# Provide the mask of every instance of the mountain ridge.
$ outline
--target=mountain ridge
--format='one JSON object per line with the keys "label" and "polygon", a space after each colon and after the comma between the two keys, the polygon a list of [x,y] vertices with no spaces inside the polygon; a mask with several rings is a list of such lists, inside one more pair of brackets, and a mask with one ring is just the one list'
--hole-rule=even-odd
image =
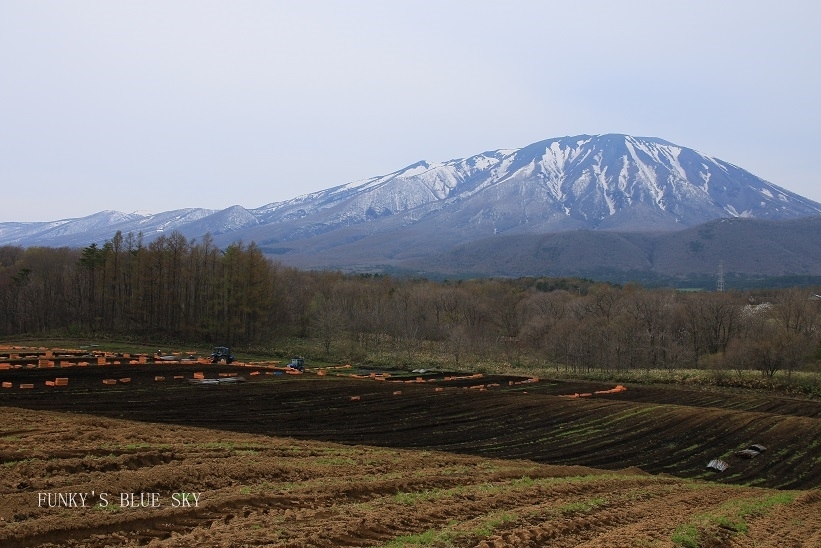
{"label": "mountain ridge", "polygon": [[821,205],[758,177],[737,166],[656,137],[637,137],[621,134],[570,136],[544,140],[516,149],[490,150],[465,158],[437,162],[419,161],[396,171],[249,209],[237,205],[221,210],[190,208],[151,214],[104,211],[83,218],[37,223],[0,223],[0,245],[37,245],[82,247],[110,239],[115,231],[141,233],[146,243],[176,230],[191,240],[210,234],[219,247],[238,241],[256,242],[263,251],[283,262],[313,268],[361,268],[381,264],[394,265],[444,253],[457,246],[498,235],[551,234],[573,231],[659,232],[681,230],[723,218],[744,218],[775,221],[821,216]]}

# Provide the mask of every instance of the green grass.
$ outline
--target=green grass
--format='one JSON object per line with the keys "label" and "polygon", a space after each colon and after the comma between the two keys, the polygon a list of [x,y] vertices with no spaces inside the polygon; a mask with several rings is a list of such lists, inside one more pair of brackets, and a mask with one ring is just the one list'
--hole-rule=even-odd
{"label": "green grass", "polygon": [[495,533],[503,525],[518,520],[518,515],[503,512],[485,516],[465,522],[450,521],[443,529],[430,529],[418,534],[401,536],[381,546],[385,548],[391,548],[428,546],[447,547],[463,545],[470,539],[470,545],[475,545],[477,540],[484,539]]}
{"label": "green grass", "polygon": [[778,505],[789,504],[793,502],[796,496],[796,492],[782,492],[762,499],[758,498],[738,499],[729,501],[719,506],[716,511],[696,515],[686,523],[678,526],[670,539],[673,543],[684,548],[696,548],[704,543],[718,541],[719,532],[735,535],[748,533],[747,519],[765,514]]}
{"label": "green grass", "polygon": [[516,487],[530,487],[535,484],[534,480],[528,476],[524,476],[518,479],[512,480],[511,484]]}
{"label": "green grass", "polygon": [[425,501],[435,500],[453,495],[456,491],[455,489],[429,489],[429,490],[410,492],[401,492],[394,495],[394,499],[397,503],[410,506],[416,505],[417,503]]}
{"label": "green grass", "polygon": [[570,503],[559,507],[560,512],[569,514],[572,513],[588,512],[596,508],[607,504],[609,500],[599,497],[589,500]]}
{"label": "green grass", "polygon": [[382,545],[385,548],[398,548],[418,546],[430,546],[435,542],[440,543],[444,542],[445,537],[445,533],[432,529],[419,534],[401,536],[386,544]]}
{"label": "green grass", "polygon": [[[480,493],[503,493],[513,490],[530,489],[559,484],[574,483],[585,483],[593,481],[599,481],[606,478],[619,478],[626,479],[632,476],[612,474],[592,475],[581,476],[568,476],[533,479],[526,476],[504,482],[485,483],[442,489],[429,489],[411,492],[400,492],[393,496],[393,501],[403,505],[412,506],[421,502],[436,501],[450,497]],[[586,512],[608,503],[607,499],[601,498],[597,498],[572,504],[560,508],[557,510],[564,513],[581,512]]]}
{"label": "green grass", "polygon": [[671,541],[677,546],[680,546],[684,548],[698,548],[700,539],[699,532],[695,525],[688,523],[682,525],[677,528],[671,537]]}
{"label": "green grass", "polygon": [[480,521],[476,528],[468,533],[471,536],[481,538],[486,538],[492,534],[501,526],[509,522],[515,521],[519,517],[514,514],[504,513],[501,514],[489,516]]}

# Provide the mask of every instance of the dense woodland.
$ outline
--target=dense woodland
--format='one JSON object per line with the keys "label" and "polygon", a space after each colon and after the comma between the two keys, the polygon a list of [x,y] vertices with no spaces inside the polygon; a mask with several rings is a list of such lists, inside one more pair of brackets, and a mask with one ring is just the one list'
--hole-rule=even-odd
{"label": "dense woodland", "polygon": [[813,367],[818,357],[821,309],[816,289],[806,287],[752,292],[680,292],[670,289],[648,289],[635,285],[616,286],[579,279],[490,279],[443,282],[298,270],[270,261],[255,244],[234,244],[221,251],[208,236],[197,242],[174,232],[144,245],[139,236],[116,234],[109,242],[80,249],[0,247],[0,336],[43,335],[83,336],[122,335],[150,340],[163,339],[272,349],[287,338],[309,338],[328,358],[363,360],[389,350],[415,364],[422,355],[438,355],[456,367],[478,360],[512,364],[552,363],[574,370],[622,371],[667,368],[721,368],[729,370],[758,370],[765,376]]}

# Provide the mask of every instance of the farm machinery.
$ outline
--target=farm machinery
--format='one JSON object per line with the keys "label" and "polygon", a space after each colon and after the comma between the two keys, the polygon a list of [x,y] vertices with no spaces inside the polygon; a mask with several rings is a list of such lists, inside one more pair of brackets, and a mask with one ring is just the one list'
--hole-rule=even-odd
{"label": "farm machinery", "polygon": [[211,363],[217,364],[221,361],[225,361],[226,365],[230,364],[234,361],[234,357],[231,353],[230,348],[226,347],[215,347],[211,355]]}

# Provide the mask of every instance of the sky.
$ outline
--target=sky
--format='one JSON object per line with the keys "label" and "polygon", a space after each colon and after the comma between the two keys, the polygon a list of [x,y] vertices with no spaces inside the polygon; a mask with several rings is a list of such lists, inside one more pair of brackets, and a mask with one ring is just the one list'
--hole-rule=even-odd
{"label": "sky", "polygon": [[571,135],[613,133],[658,137],[737,165],[799,195],[821,202],[821,179],[817,174],[821,144],[820,3],[811,1],[699,0],[672,3],[653,0],[524,1],[442,0],[244,0],[220,1],[198,0],[1,0],[0,17],[0,222],[44,221],[82,217],[103,210],[159,212],[191,207],[219,209],[235,205],[251,208],[391,172],[421,160],[440,162],[497,149],[519,148],[540,140]]}

